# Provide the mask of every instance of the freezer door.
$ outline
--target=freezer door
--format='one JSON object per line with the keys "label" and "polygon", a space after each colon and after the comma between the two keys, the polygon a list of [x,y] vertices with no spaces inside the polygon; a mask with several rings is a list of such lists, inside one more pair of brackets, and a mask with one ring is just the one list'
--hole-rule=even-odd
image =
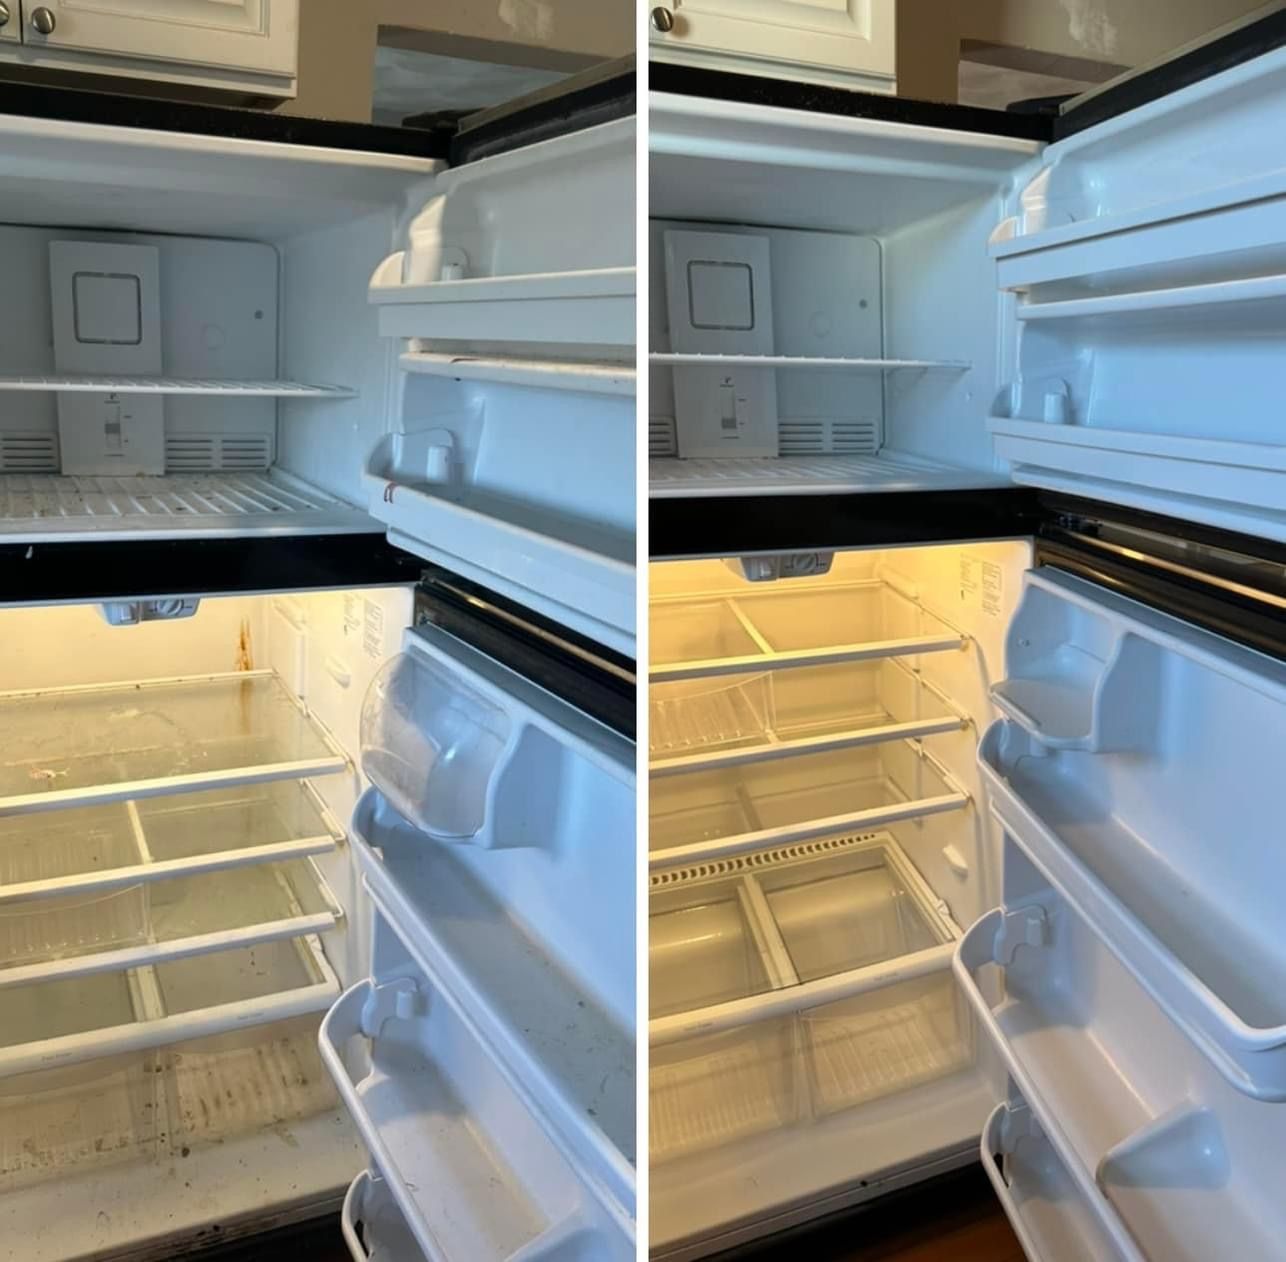
{"label": "freezer door", "polygon": [[635,1199],[634,900],[634,742],[571,701],[603,667],[583,658],[575,683],[569,653],[498,617],[489,638],[477,625],[484,597],[474,596],[472,627],[441,586],[421,597],[416,624],[369,690],[361,717],[361,764],[367,786],[355,809],[349,837],[375,925],[371,971],[336,1002],[322,1027],[322,1054],[399,1212],[424,1255],[435,1261],[518,1257],[633,1257]]}
{"label": "freezer door", "polygon": [[[405,226],[399,248],[380,264],[371,281],[370,300],[378,309],[379,331],[396,348],[398,373],[388,431],[363,471],[370,513],[385,524],[390,540],[623,654],[634,653],[634,350],[635,133],[632,71],[615,85],[630,107],[610,109],[601,83],[592,95],[587,124],[576,128],[545,100],[519,146],[504,149],[497,120],[462,131],[456,150],[472,159],[437,176],[432,195]],[[522,113],[508,116],[509,127],[523,127]]]}
{"label": "freezer door", "polygon": [[[1274,143],[1286,97],[1286,48],[1277,48],[1078,131],[1077,110],[1066,116],[1063,137],[1047,149],[1014,214],[998,225],[990,244],[999,288],[1013,304],[1011,374],[995,398],[989,423],[997,455],[1009,463],[1015,481],[1277,540],[1286,540],[1286,451],[1277,422],[1280,339],[1286,320],[1286,179]],[[1091,101],[1080,109],[1104,112]]]}
{"label": "freezer door", "polygon": [[1029,571],[1006,645],[1007,676],[991,689],[1000,717],[982,739],[979,756],[990,816],[1002,849],[1002,902],[964,933],[953,966],[983,1038],[999,1056],[1009,1078],[983,1140],[983,1162],[1032,1258],[1206,1259],[1227,1248],[1248,1259],[1276,1257],[1284,1219],[1272,1173],[1286,1155],[1278,1118],[1286,1092],[1286,963],[1277,893],[1283,877],[1274,769],[1286,732],[1286,664],[1049,565]]}

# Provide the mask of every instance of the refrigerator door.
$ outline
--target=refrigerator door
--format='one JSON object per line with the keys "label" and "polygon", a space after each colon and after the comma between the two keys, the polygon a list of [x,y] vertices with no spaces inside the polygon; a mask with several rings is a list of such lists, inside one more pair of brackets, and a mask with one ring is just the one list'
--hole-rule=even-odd
{"label": "refrigerator door", "polygon": [[350,836],[375,923],[372,971],[341,996],[322,1027],[321,1051],[391,1197],[423,1255],[435,1262],[458,1259],[633,1257],[634,1207],[634,748],[632,740],[588,712],[617,716],[627,683],[621,661],[597,660],[572,639],[556,644],[551,628],[521,623],[514,606],[494,604],[440,576],[423,594],[416,626],[405,632],[404,651],[373,682],[362,712],[362,765],[368,787],[356,806]]}
{"label": "refrigerator door", "polygon": [[1063,138],[1046,149],[1013,214],[997,226],[990,243],[999,289],[1016,298],[1012,374],[996,395],[989,423],[997,455],[1009,463],[1015,481],[1277,540],[1286,540],[1286,454],[1276,422],[1277,346],[1286,316],[1286,180],[1271,143],[1286,96],[1286,48],[1275,49]]}
{"label": "refrigerator door", "polygon": [[[389,431],[368,458],[364,475],[370,513],[387,527],[389,540],[620,652],[634,654],[634,87],[632,70],[614,83],[619,108],[607,110],[600,98],[612,85],[598,85],[586,121],[564,121],[559,135],[515,112],[508,122],[536,140],[497,152],[494,123],[465,131],[457,148],[471,159],[435,177],[431,197],[405,225],[399,248],[378,266],[369,286],[381,336],[395,340],[398,371]],[[535,112],[543,118],[553,106],[544,100]]]}
{"label": "refrigerator door", "polygon": [[1031,570],[1007,636],[1008,677],[992,687],[1001,714],[981,741],[980,764],[1002,849],[1002,903],[969,928],[955,950],[954,971],[982,1033],[1009,1073],[1009,1094],[984,1136],[984,1162],[1032,1258],[1081,1257],[1205,1259],[1231,1246],[1240,1258],[1275,1258],[1283,1223],[1273,1171],[1286,1153],[1278,1123],[1286,1094],[1286,1010],[1280,1003],[1286,966],[1276,894],[1283,875],[1274,806],[1274,752],[1286,737],[1286,665],[1051,566]]}

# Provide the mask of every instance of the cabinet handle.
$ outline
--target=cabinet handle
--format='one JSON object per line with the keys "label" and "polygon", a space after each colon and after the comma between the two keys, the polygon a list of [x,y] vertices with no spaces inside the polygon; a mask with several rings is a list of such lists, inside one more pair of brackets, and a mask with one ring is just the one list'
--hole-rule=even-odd
{"label": "cabinet handle", "polygon": [[31,18],[31,24],[35,31],[44,37],[52,34],[56,27],[56,18],[54,12],[47,7],[42,6],[33,10]]}
{"label": "cabinet handle", "polygon": [[669,7],[659,6],[652,9],[650,14],[651,22],[655,30],[662,33],[667,33],[672,31],[675,25],[675,15]]}
{"label": "cabinet handle", "polygon": [[0,28],[7,26],[11,16],[11,12],[8,4],[4,3],[4,0],[0,0]]}

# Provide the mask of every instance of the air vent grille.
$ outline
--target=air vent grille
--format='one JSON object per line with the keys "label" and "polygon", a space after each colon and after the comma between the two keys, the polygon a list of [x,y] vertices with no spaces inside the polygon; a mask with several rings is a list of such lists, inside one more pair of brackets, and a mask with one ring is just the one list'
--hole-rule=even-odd
{"label": "air vent grille", "polygon": [[650,884],[653,889],[678,885],[711,878],[735,876],[784,863],[831,854],[868,846],[880,839],[880,833],[865,833],[807,841],[767,850],[651,873]]}
{"label": "air vent grille", "polygon": [[59,469],[59,454],[57,434],[52,432],[10,432],[0,434],[0,472],[11,473],[57,473]]}
{"label": "air vent grille", "polygon": [[199,434],[171,434],[166,437],[166,472],[208,472],[266,470],[272,463],[273,445],[271,436],[266,434],[243,434],[221,435]]}
{"label": "air vent grille", "polygon": [[879,449],[879,420],[873,417],[859,418],[800,418],[779,420],[779,454],[784,455],[845,454],[873,454]]}
{"label": "air vent grille", "polygon": [[676,419],[669,417],[650,417],[649,422],[649,456],[654,457],[673,457],[677,455]]}

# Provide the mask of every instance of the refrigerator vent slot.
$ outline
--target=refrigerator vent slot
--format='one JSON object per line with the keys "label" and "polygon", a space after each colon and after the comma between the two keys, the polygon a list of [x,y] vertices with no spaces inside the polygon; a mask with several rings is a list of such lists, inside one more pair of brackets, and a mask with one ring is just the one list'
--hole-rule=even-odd
{"label": "refrigerator vent slot", "polygon": [[649,417],[649,456],[654,457],[677,457],[676,423],[674,417]]}
{"label": "refrigerator vent slot", "polygon": [[709,878],[733,876],[783,863],[831,854],[866,845],[878,840],[880,834],[873,832],[812,840],[775,848],[653,873],[650,878],[650,885],[653,889],[671,887]]}
{"label": "refrigerator vent slot", "polygon": [[12,432],[0,434],[0,472],[17,473],[57,473],[59,468],[59,457],[57,435],[52,432]]}
{"label": "refrigerator vent slot", "polygon": [[825,418],[779,419],[779,455],[847,454],[874,454],[879,448],[879,422],[876,417],[861,418]]}
{"label": "refrigerator vent slot", "polygon": [[166,436],[165,463],[167,472],[212,472],[236,470],[266,470],[272,463],[272,440],[269,434],[170,434]]}

